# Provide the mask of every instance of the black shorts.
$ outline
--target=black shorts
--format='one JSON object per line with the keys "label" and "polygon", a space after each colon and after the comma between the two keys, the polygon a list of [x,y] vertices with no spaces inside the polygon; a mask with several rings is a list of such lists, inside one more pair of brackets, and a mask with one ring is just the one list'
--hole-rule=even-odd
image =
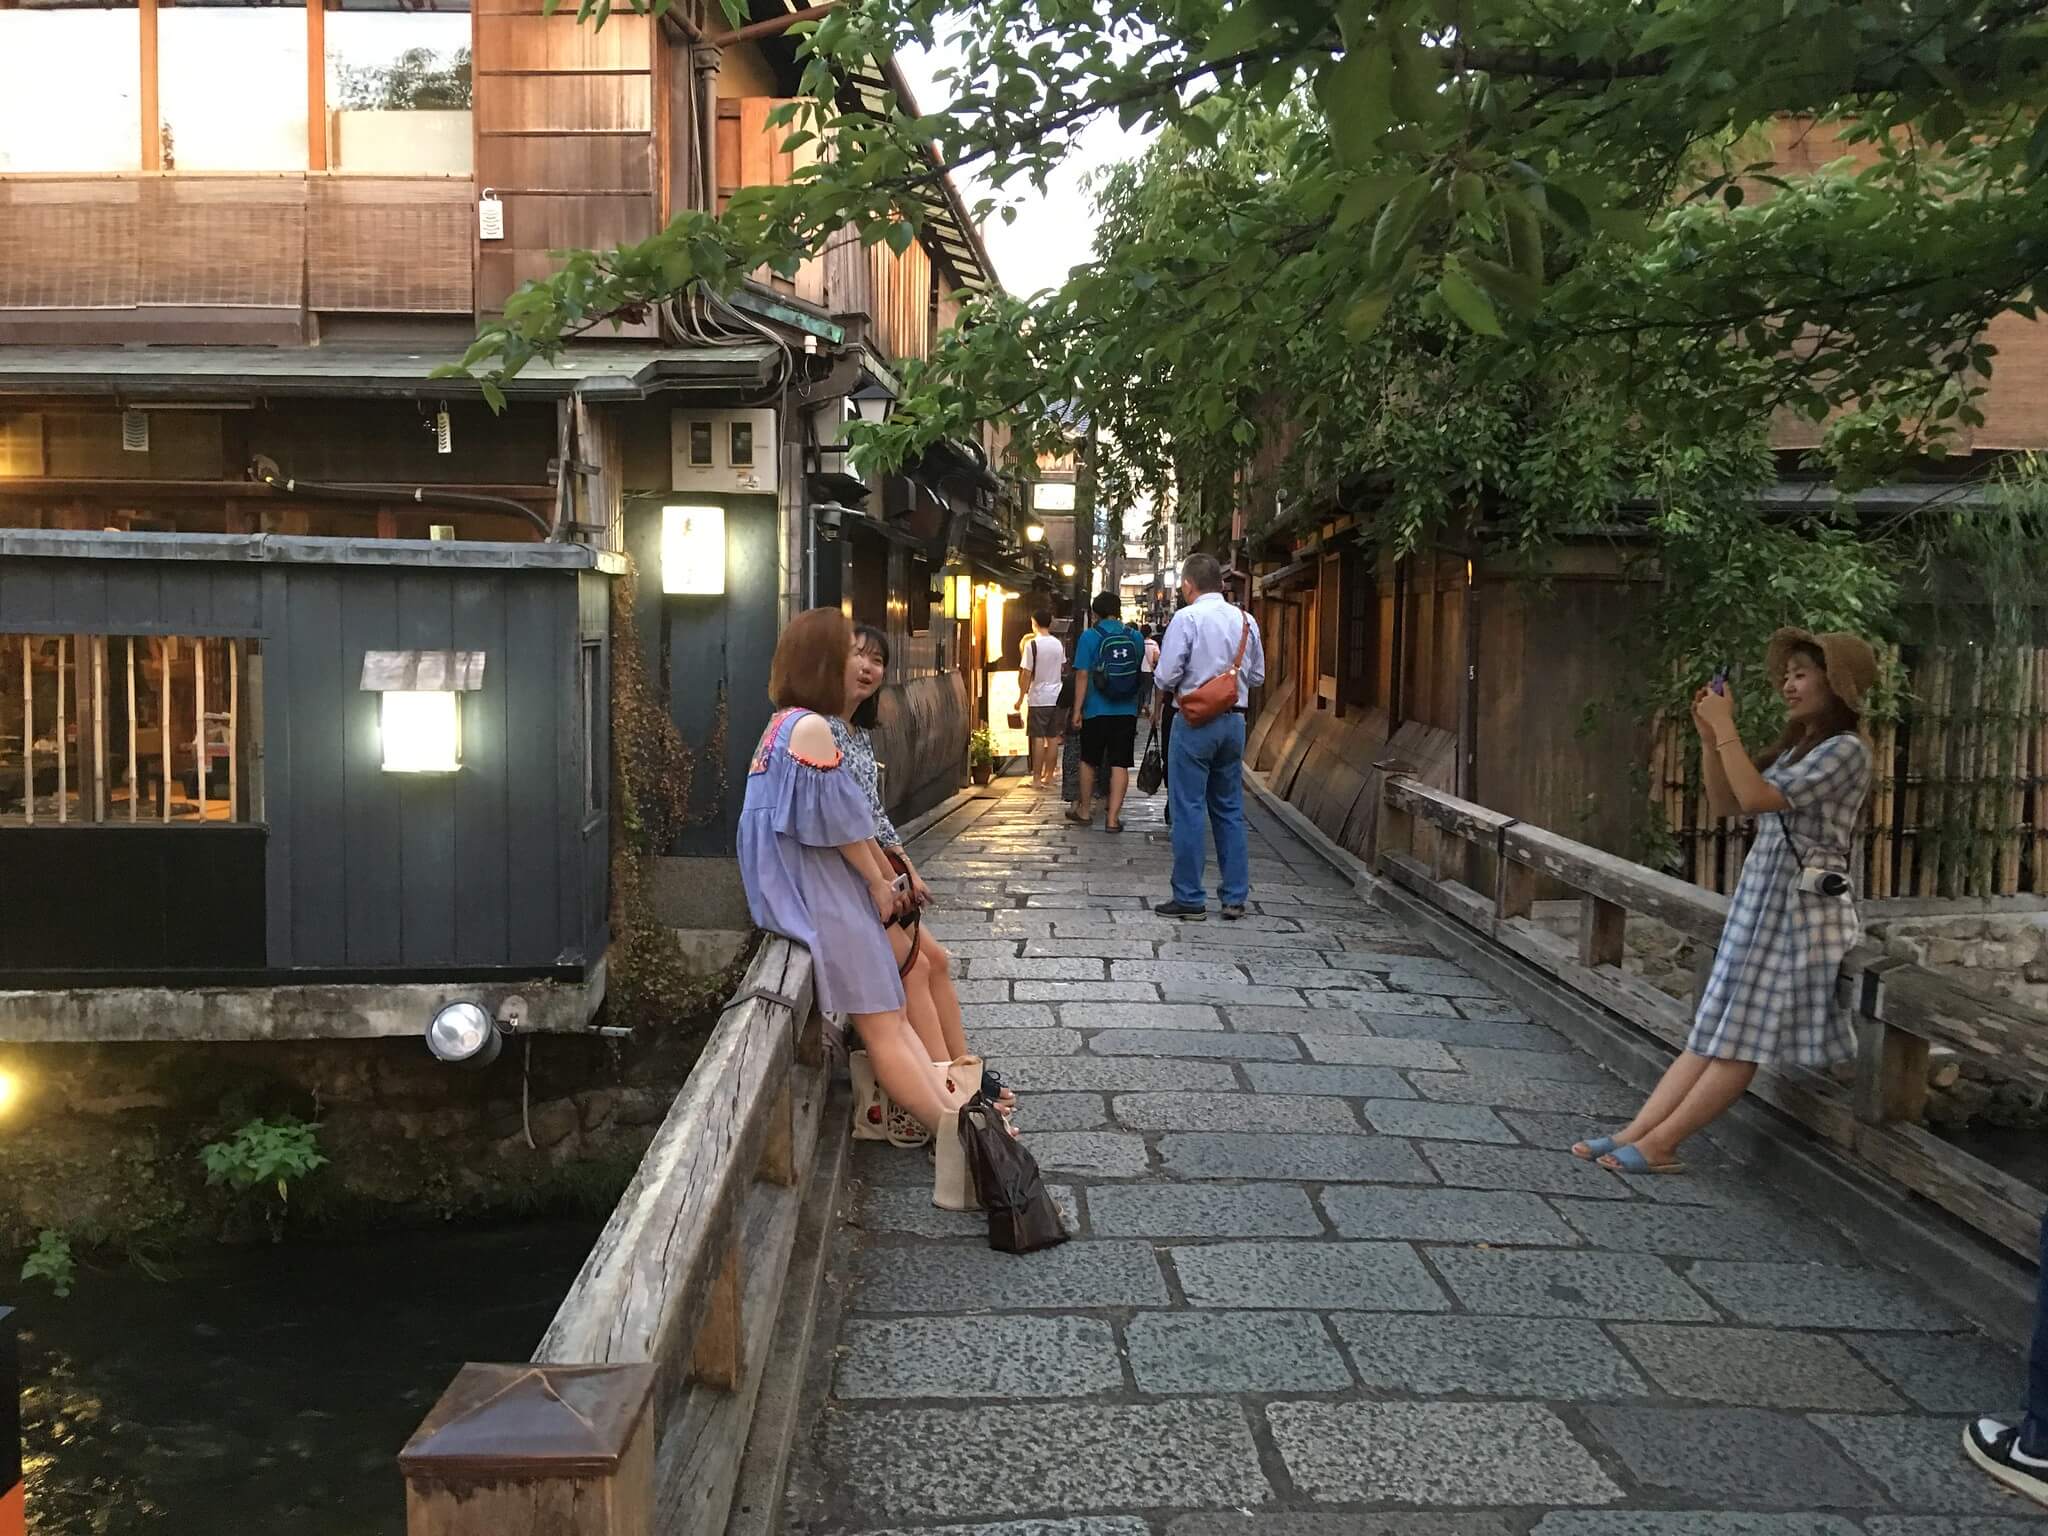
{"label": "black shorts", "polygon": [[1136,714],[1126,715],[1101,715],[1083,718],[1080,737],[1080,756],[1083,763],[1098,770],[1106,768],[1131,768],[1133,764],[1137,722]]}

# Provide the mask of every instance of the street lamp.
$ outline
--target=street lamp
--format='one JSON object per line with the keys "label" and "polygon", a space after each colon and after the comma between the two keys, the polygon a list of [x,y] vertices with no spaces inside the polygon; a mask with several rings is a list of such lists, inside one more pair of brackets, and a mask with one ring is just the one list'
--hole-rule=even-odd
{"label": "street lamp", "polygon": [[1071,579],[1076,575],[1076,565],[1072,562],[1063,562],[1060,567],[1061,575],[1065,578]]}
{"label": "street lamp", "polygon": [[1045,527],[1040,523],[1033,522],[1025,526],[1023,533],[1025,540],[1029,543],[1036,544],[1042,542],[1045,536]]}

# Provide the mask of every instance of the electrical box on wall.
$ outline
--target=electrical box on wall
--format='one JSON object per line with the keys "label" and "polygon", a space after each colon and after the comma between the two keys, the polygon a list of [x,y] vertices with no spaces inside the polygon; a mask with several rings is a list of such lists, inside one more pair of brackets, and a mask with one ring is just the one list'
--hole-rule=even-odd
{"label": "electrical box on wall", "polygon": [[779,443],[774,410],[677,410],[672,415],[672,485],[675,490],[751,494],[774,494],[778,488]]}

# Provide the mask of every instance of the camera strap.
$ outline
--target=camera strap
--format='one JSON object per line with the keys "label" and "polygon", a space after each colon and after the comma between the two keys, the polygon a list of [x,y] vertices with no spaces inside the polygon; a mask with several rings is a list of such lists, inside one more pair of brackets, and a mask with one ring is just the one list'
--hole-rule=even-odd
{"label": "camera strap", "polygon": [[[1792,832],[1787,814],[1783,812],[1773,812],[1772,814],[1779,822],[1782,834],[1794,856],[1796,867],[1803,869],[1809,867],[1807,855]],[[1844,857],[1845,866],[1851,864],[1854,860]]]}

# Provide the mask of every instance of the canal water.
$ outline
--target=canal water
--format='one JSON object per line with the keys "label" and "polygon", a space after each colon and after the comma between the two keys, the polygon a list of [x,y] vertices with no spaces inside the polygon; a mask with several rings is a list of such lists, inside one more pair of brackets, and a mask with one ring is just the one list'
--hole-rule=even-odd
{"label": "canal water", "polygon": [[405,1521],[396,1453],[463,1362],[527,1359],[599,1231],[599,1223],[564,1221],[482,1232],[402,1233],[364,1242],[207,1250],[156,1280],[132,1265],[82,1270],[68,1300],[0,1276],[0,1302],[20,1306],[28,1528],[39,1536],[400,1536]]}

